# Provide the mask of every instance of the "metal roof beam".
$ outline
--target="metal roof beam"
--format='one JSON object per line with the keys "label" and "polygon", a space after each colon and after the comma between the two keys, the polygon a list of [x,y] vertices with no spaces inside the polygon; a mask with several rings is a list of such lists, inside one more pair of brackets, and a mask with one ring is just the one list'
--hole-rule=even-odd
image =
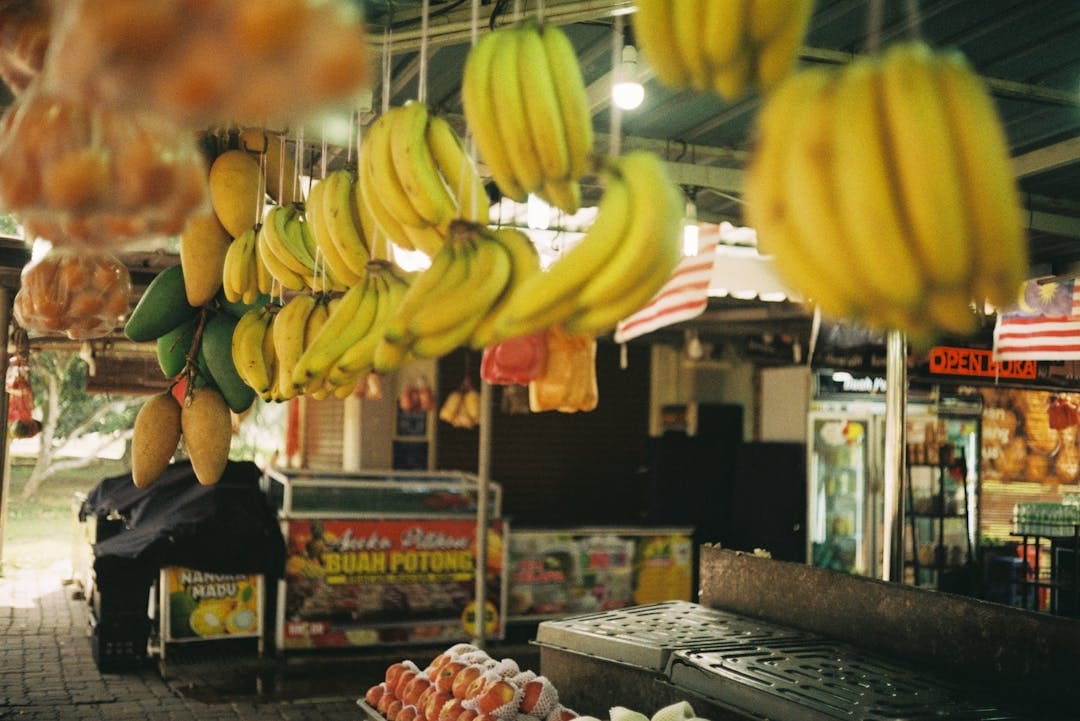
{"label": "metal roof beam", "polygon": [[1069,139],[1050,145],[1013,157],[1013,168],[1017,178],[1022,178],[1048,171],[1080,161],[1080,137],[1074,137]]}

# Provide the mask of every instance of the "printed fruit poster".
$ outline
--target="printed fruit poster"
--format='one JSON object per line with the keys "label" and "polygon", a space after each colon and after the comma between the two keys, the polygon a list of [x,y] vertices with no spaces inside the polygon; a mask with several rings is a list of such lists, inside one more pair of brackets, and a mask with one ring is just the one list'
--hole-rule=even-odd
{"label": "printed fruit poster", "polygon": [[208,573],[180,567],[170,567],[162,570],[163,582],[167,591],[167,608],[162,611],[168,620],[165,641],[179,641],[247,637],[256,637],[260,634],[262,609],[260,591],[262,580],[261,575]]}
{"label": "printed fruit poster", "polygon": [[[397,520],[289,520],[282,637],[284,648],[343,647],[386,643],[443,642],[468,639],[478,617],[475,603],[476,523],[469,519],[438,518]],[[488,637],[502,638],[505,615],[505,523],[494,522],[487,533],[487,593],[484,622]]]}

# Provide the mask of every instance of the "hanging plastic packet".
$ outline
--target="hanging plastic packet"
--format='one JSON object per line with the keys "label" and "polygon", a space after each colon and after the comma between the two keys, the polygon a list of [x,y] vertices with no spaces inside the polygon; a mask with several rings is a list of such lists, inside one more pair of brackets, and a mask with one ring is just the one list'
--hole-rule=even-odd
{"label": "hanging plastic packet", "polygon": [[594,337],[570,335],[557,326],[546,330],[545,336],[547,359],[544,373],[529,383],[529,400],[530,410],[537,412],[553,410],[568,413],[594,410],[598,402],[598,393],[595,364],[596,350],[596,341]]}
{"label": "hanging plastic packet", "polygon": [[106,336],[116,329],[129,310],[131,287],[130,275],[126,267],[112,255],[54,248],[38,260],[24,267],[21,274],[21,287],[16,295],[13,306],[15,319],[25,330],[44,335],[65,335],[74,340],[84,340]]}
{"label": "hanging plastic packet", "polygon": [[547,356],[547,349],[544,332],[509,339],[488,347],[484,349],[481,364],[481,378],[494,385],[526,385],[531,381],[543,374]]}
{"label": "hanging plastic packet", "polygon": [[61,7],[48,59],[50,80],[66,92],[92,102],[159,114],[194,130],[228,122],[284,124],[309,118],[330,106],[347,102],[368,85],[370,60],[360,4],[341,0],[281,0],[273,2],[241,2],[222,0],[67,0]]}
{"label": "hanging plastic packet", "polygon": [[100,249],[116,248],[137,239],[180,234],[190,216],[207,207],[206,167],[191,135],[162,120],[87,104],[58,94],[37,83],[15,100],[0,120],[0,186],[0,204],[17,216],[30,236],[45,238],[55,245],[75,245]]}

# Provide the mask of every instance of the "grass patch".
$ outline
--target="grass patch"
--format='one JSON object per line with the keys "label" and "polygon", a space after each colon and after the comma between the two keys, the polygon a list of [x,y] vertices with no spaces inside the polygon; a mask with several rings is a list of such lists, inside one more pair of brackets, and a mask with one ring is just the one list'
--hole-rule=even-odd
{"label": "grass patch", "polygon": [[34,500],[24,501],[20,497],[33,466],[22,459],[13,459],[10,483],[6,524],[4,528],[3,569],[46,569],[70,563],[73,549],[73,500],[76,493],[88,493],[104,478],[125,473],[130,470],[120,461],[100,460],[84,468],[65,472],[45,481]]}

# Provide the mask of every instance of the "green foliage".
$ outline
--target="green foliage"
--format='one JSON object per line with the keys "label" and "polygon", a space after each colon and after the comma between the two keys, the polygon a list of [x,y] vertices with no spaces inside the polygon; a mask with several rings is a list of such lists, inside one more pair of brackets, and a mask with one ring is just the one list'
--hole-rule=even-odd
{"label": "green foliage", "polygon": [[101,418],[90,427],[81,429],[85,432],[109,433],[132,428],[138,408],[136,404],[86,392],[88,369],[86,362],[75,353],[47,351],[33,353],[30,359],[31,383],[37,408],[49,402],[49,376],[57,383],[58,389],[55,438],[64,439],[81,426],[105,405],[114,405]]}

